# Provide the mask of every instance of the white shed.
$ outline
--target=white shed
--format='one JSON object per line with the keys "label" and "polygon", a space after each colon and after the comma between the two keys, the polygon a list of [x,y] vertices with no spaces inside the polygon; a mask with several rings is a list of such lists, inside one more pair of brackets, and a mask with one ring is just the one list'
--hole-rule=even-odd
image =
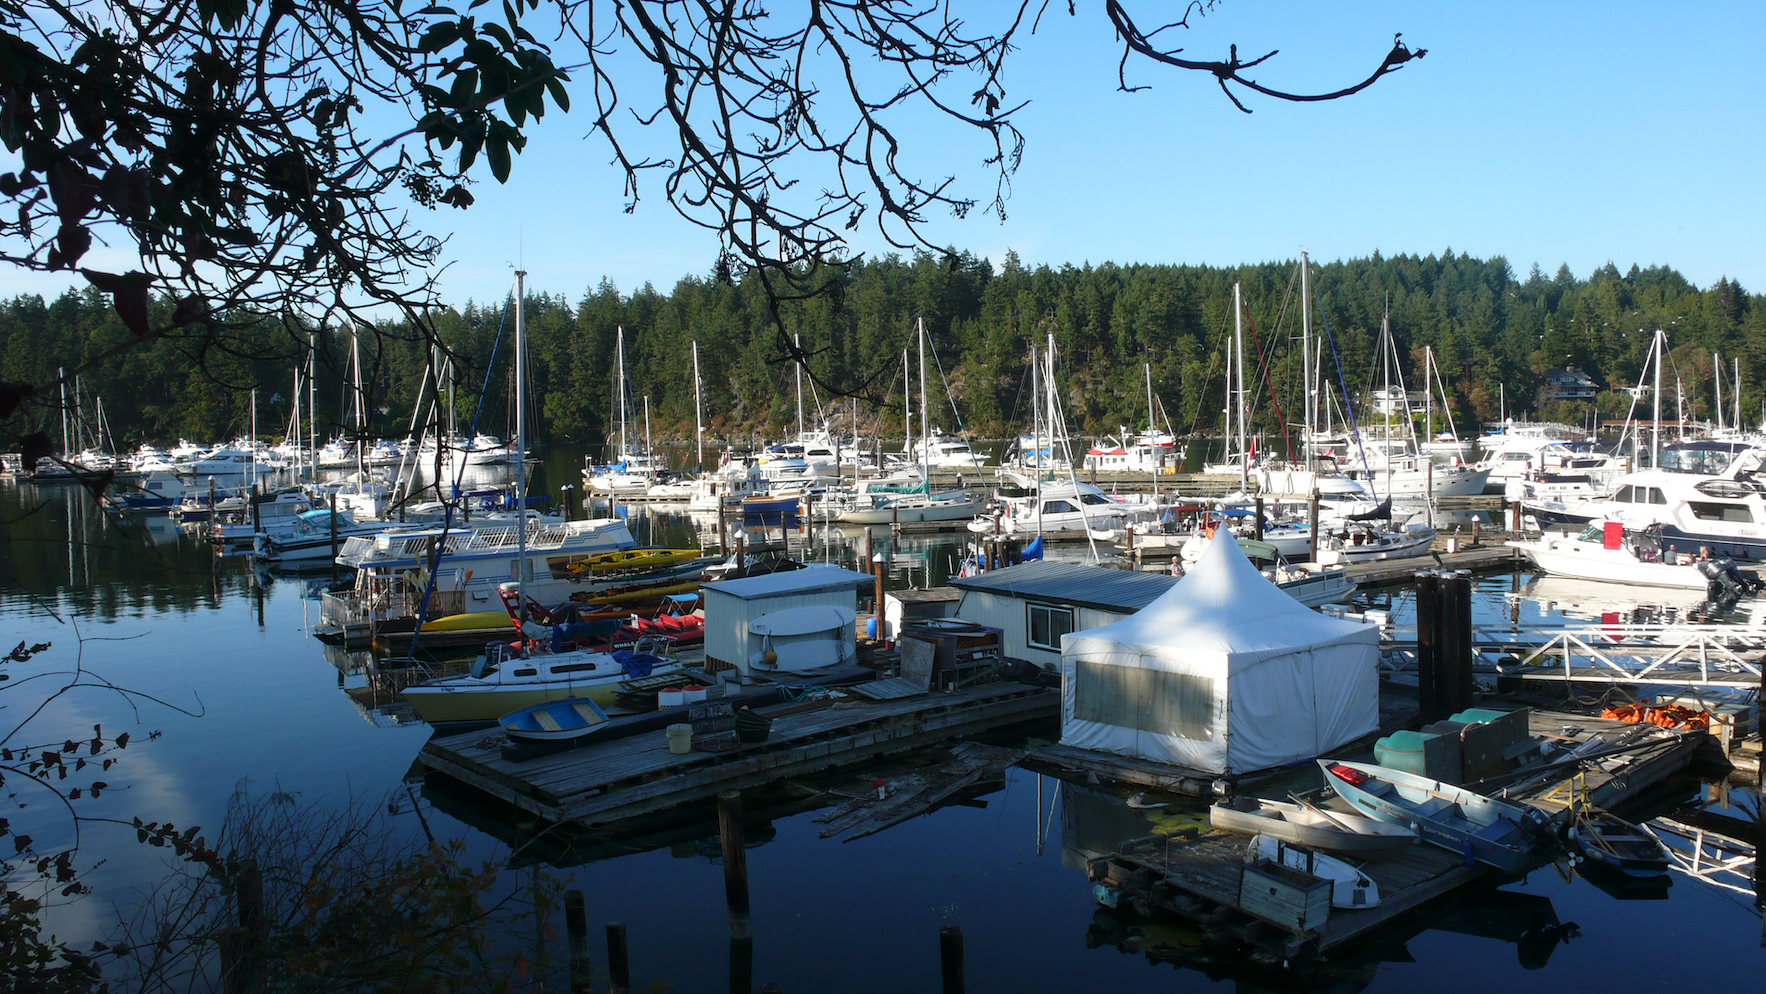
{"label": "white shed", "polygon": [[1178,578],[1163,574],[1045,560],[1033,561],[950,581],[963,594],[954,617],[1003,630],[1003,655],[1033,663],[1051,673],[1059,668],[1063,634],[1109,624],[1136,613],[1178,583]]}
{"label": "white shed", "polygon": [[1224,529],[1183,580],[1134,615],[1098,628],[1070,633],[1062,638],[1062,744],[1158,761],[1213,774],[1240,774],[1314,758],[1378,729],[1378,627],[1326,617],[1300,605],[1259,573]]}
{"label": "white shed", "polygon": [[[830,565],[810,565],[800,569],[740,579],[703,584],[705,624],[705,653],[708,661],[747,672],[751,623],[766,615],[794,608],[821,606],[844,609],[848,616],[856,616],[857,592],[875,582],[869,575]],[[846,633],[856,646],[856,631]]]}

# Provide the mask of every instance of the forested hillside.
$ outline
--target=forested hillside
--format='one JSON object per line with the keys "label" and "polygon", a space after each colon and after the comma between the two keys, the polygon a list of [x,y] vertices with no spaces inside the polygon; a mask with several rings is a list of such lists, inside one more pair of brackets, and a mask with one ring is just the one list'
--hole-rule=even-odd
{"label": "forested hillside", "polygon": [[[866,432],[901,430],[900,355],[923,317],[937,364],[927,376],[935,423],[957,427],[938,380],[941,368],[971,433],[999,434],[1025,426],[1028,347],[1053,333],[1060,359],[1059,386],[1070,420],[1092,433],[1146,420],[1142,364],[1150,362],[1155,390],[1178,433],[1218,426],[1233,280],[1241,280],[1248,318],[1247,365],[1269,363],[1257,415],[1269,429],[1276,424],[1271,388],[1291,421],[1299,420],[1299,266],[1292,260],[1237,268],[1116,264],[1025,268],[1011,254],[998,269],[965,253],[952,263],[933,256],[868,260],[834,276],[827,295],[780,305],[785,328],[800,334],[818,380],[861,393],[860,421]],[[1577,421],[1587,408],[1534,411],[1547,367],[1579,365],[1604,389],[1635,383],[1655,327],[1668,329],[1672,360],[1664,385],[1680,380],[1697,414],[1713,409],[1712,351],[1741,358],[1743,414],[1758,418],[1766,370],[1766,306],[1727,278],[1702,291],[1667,266],[1621,273],[1610,264],[1580,280],[1565,268],[1518,277],[1503,260],[1447,254],[1379,257],[1313,266],[1314,330],[1328,333],[1325,365],[1357,395],[1379,377],[1375,345],[1386,305],[1408,384],[1416,392],[1423,345],[1435,347],[1462,426],[1498,415],[1499,384],[1505,385],[1509,411]],[[739,275],[682,278],[667,294],[647,285],[628,294],[605,282],[576,298],[538,291],[527,301],[536,440],[599,440],[611,427],[615,329],[624,326],[635,406],[648,394],[657,439],[692,436],[691,342],[699,341],[707,417],[715,433],[783,432],[793,417],[792,366],[782,355],[762,292]],[[260,434],[280,435],[307,331],[244,321],[222,346],[197,355],[174,340],[123,350],[84,378],[85,395],[101,397],[118,442],[225,437],[244,431],[251,387],[259,387]],[[37,384],[123,343],[129,336],[101,296],[87,289],[48,302],[30,295],[0,304],[0,380]],[[474,303],[439,317],[444,340],[460,351],[456,398],[463,422],[472,416],[499,331],[503,336],[483,406],[482,429],[507,433],[512,321],[502,302]],[[381,433],[403,434],[426,358],[396,326],[361,336],[367,387]],[[321,434],[347,417],[343,379],[350,350],[349,329],[327,328],[319,335]],[[37,404],[32,415],[55,432],[54,404]],[[1605,393],[1601,406],[1622,412],[1629,399]]]}

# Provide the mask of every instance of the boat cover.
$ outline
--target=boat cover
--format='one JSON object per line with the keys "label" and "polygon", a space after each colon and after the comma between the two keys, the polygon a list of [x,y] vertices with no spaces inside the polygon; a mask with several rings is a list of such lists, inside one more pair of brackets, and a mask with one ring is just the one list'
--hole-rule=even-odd
{"label": "boat cover", "polygon": [[1271,583],[1250,563],[1234,537],[1223,529],[1184,578],[1138,613],[1107,625],[1062,636],[1062,744],[1164,762],[1212,774],[1238,774],[1311,759],[1378,729],[1378,626],[1329,618],[1308,609]]}

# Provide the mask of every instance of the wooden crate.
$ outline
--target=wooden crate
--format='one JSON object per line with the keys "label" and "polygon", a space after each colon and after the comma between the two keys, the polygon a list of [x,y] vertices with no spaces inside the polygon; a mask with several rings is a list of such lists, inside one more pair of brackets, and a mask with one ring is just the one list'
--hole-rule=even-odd
{"label": "wooden crate", "polygon": [[1321,928],[1329,918],[1333,887],[1332,881],[1262,858],[1243,866],[1239,890],[1239,906],[1244,912],[1297,935]]}

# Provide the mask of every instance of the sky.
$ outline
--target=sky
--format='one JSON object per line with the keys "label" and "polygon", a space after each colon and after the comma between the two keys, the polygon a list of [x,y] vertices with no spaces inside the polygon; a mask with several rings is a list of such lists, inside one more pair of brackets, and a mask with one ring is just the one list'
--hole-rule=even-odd
{"label": "sky", "polygon": [[[1755,246],[1766,221],[1760,178],[1766,84],[1755,50],[1766,35],[1766,4],[1517,3],[1227,2],[1178,39],[1192,57],[1217,58],[1235,41],[1244,55],[1281,50],[1252,75],[1269,86],[1302,92],[1334,89],[1365,76],[1389,48],[1394,31],[1429,53],[1354,97],[1325,103],[1293,104],[1248,94],[1241,114],[1205,75],[1131,62],[1130,76],[1150,89],[1128,94],[1116,91],[1117,50],[1099,2],[1082,0],[1075,18],[1057,0],[1007,64],[1007,102],[1031,101],[1015,118],[1028,139],[1003,222],[979,211],[962,220],[936,215],[925,230],[930,240],[999,261],[1010,248],[1027,263],[1246,263],[1295,258],[1303,248],[1320,262],[1385,253],[1502,255],[1522,279],[1533,264],[1586,276],[1604,263],[1672,266],[1703,287],[1726,275],[1754,291],[1766,290],[1766,260]],[[653,176],[631,214],[604,141],[588,136],[588,104],[580,97],[573,113],[549,115],[533,129],[507,186],[480,174],[469,211],[442,208],[417,220],[448,240],[441,286],[450,302],[501,300],[511,285],[511,261],[525,264],[530,289],[577,298],[605,278],[628,293],[649,282],[664,292],[683,276],[708,274],[718,251],[714,235],[677,217]],[[982,146],[925,114],[910,114],[896,124],[923,175],[953,174],[969,193],[989,195]],[[59,278],[0,274],[0,293],[56,291]],[[952,0],[977,25],[1008,8],[993,0]],[[1129,0],[1131,13],[1147,22],[1171,3]],[[854,240],[860,252],[889,251],[873,233]],[[643,93],[627,87],[628,106],[645,107]]]}

